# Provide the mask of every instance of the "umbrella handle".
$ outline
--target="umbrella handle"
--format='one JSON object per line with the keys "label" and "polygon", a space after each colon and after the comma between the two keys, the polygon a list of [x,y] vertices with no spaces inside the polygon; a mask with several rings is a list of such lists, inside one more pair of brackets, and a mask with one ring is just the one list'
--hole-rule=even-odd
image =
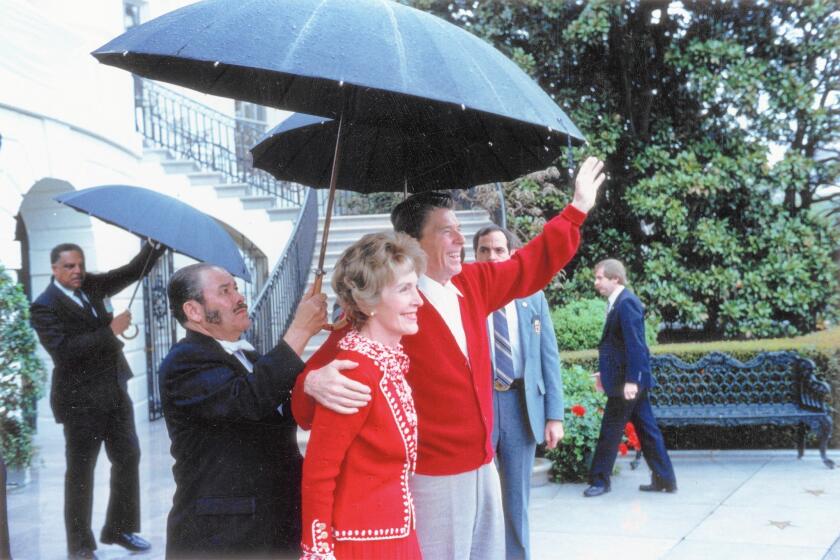
{"label": "umbrella handle", "polygon": [[[343,329],[347,325],[348,321],[346,316],[341,318],[335,323],[325,323],[325,325],[321,328],[326,331],[332,332]],[[310,296],[322,293],[321,290],[323,278],[323,272],[319,274],[317,274],[311,291],[310,292]]]}
{"label": "umbrella handle", "polygon": [[132,324],[129,326],[135,329],[133,334],[129,335],[124,332],[119,335],[126,340],[132,340],[137,337],[139,333],[139,329],[137,325],[136,324]]}

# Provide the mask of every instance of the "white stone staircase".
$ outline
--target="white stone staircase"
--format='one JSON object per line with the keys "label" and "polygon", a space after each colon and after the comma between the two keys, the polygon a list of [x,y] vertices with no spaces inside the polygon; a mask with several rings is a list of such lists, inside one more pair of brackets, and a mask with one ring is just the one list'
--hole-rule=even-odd
{"label": "white stone staircase", "polygon": [[295,206],[279,208],[276,197],[257,192],[245,183],[232,183],[227,181],[224,175],[218,172],[204,170],[193,160],[179,157],[166,148],[148,147],[143,150],[143,162],[151,171],[159,170],[159,178],[167,193],[205,212],[240,233],[259,248],[266,256],[270,269],[282,253],[301,208]]}
{"label": "white stone staircase", "polygon": [[[389,214],[373,214],[354,216],[336,216],[332,219],[324,266],[325,272],[322,288],[328,299],[328,308],[331,313],[336,299],[331,287],[332,273],[335,264],[345,249],[366,234],[392,229]],[[468,262],[473,260],[472,240],[473,236],[479,229],[492,223],[488,214],[485,210],[468,210],[455,212],[461,224],[462,232],[466,238],[466,258]],[[319,233],[312,265],[313,271],[310,275],[307,287],[307,294],[311,289],[315,278],[314,269],[317,265],[318,252],[320,249],[324,218],[319,218]],[[306,348],[305,357],[309,356],[323,343],[327,336],[327,332],[322,332],[311,339]]]}

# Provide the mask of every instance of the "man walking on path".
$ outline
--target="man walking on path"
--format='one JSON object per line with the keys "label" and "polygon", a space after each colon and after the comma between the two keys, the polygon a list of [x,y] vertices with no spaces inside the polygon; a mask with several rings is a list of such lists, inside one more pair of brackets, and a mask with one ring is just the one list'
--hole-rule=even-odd
{"label": "man walking on path", "polygon": [[[545,442],[548,449],[554,449],[563,437],[563,391],[558,347],[547,301],[543,292],[539,291],[528,297],[514,300],[492,314],[488,321],[493,362],[494,395],[493,447],[496,453],[501,485],[505,524],[506,560],[530,559],[529,519],[528,514],[531,476],[537,444]],[[509,259],[519,247],[518,239],[509,231],[493,224],[479,230],[473,240],[476,262],[503,262]]]}
{"label": "man walking on path", "polygon": [[584,497],[597,497],[610,491],[610,478],[626,422],[632,422],[640,440],[645,460],[652,473],[652,484],[639,486],[640,491],[655,491],[676,492],[677,486],[674,471],[665,446],[663,437],[654,417],[648,395],[655,382],[651,374],[649,352],[645,339],[644,308],[640,300],[626,288],[626,272],[622,263],[613,258],[596,263],[594,284],[597,291],[608,300],[607,316],[599,348],[599,374],[600,382],[608,398],[590,473],[590,485],[584,492]]}

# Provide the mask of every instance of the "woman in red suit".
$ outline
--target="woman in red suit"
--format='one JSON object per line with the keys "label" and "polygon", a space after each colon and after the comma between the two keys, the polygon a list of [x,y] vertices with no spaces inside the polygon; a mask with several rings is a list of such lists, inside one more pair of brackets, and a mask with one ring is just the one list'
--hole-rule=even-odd
{"label": "woman in red suit", "polygon": [[[404,377],[409,362],[400,345],[402,335],[417,333],[417,311],[422,303],[416,284],[425,267],[425,256],[416,240],[400,233],[387,232],[367,235],[346,250],[335,267],[332,285],[352,327],[339,343],[339,358],[357,362],[359,367],[343,372],[353,379],[369,386],[373,399],[356,414],[342,415],[317,405],[303,468],[302,493],[302,558],[324,560],[378,559],[413,560],[422,558],[414,530],[414,510],[408,482],[415,469],[417,442],[417,418],[410,389]],[[301,385],[293,393],[293,404],[304,396]]]}

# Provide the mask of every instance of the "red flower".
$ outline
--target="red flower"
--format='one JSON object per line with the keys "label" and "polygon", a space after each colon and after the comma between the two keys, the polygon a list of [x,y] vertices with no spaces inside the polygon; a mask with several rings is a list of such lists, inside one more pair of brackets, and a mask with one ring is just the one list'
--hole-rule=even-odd
{"label": "red flower", "polygon": [[641,448],[640,442],[634,426],[632,423],[628,422],[625,427],[624,433],[627,439],[629,446],[636,450],[640,450]]}
{"label": "red flower", "polygon": [[618,451],[621,456],[625,456],[628,452],[628,448],[626,444],[622,443],[619,446]]}
{"label": "red flower", "polygon": [[586,410],[582,405],[576,404],[571,407],[571,411],[573,415],[580,417],[584,416],[586,412]]}

